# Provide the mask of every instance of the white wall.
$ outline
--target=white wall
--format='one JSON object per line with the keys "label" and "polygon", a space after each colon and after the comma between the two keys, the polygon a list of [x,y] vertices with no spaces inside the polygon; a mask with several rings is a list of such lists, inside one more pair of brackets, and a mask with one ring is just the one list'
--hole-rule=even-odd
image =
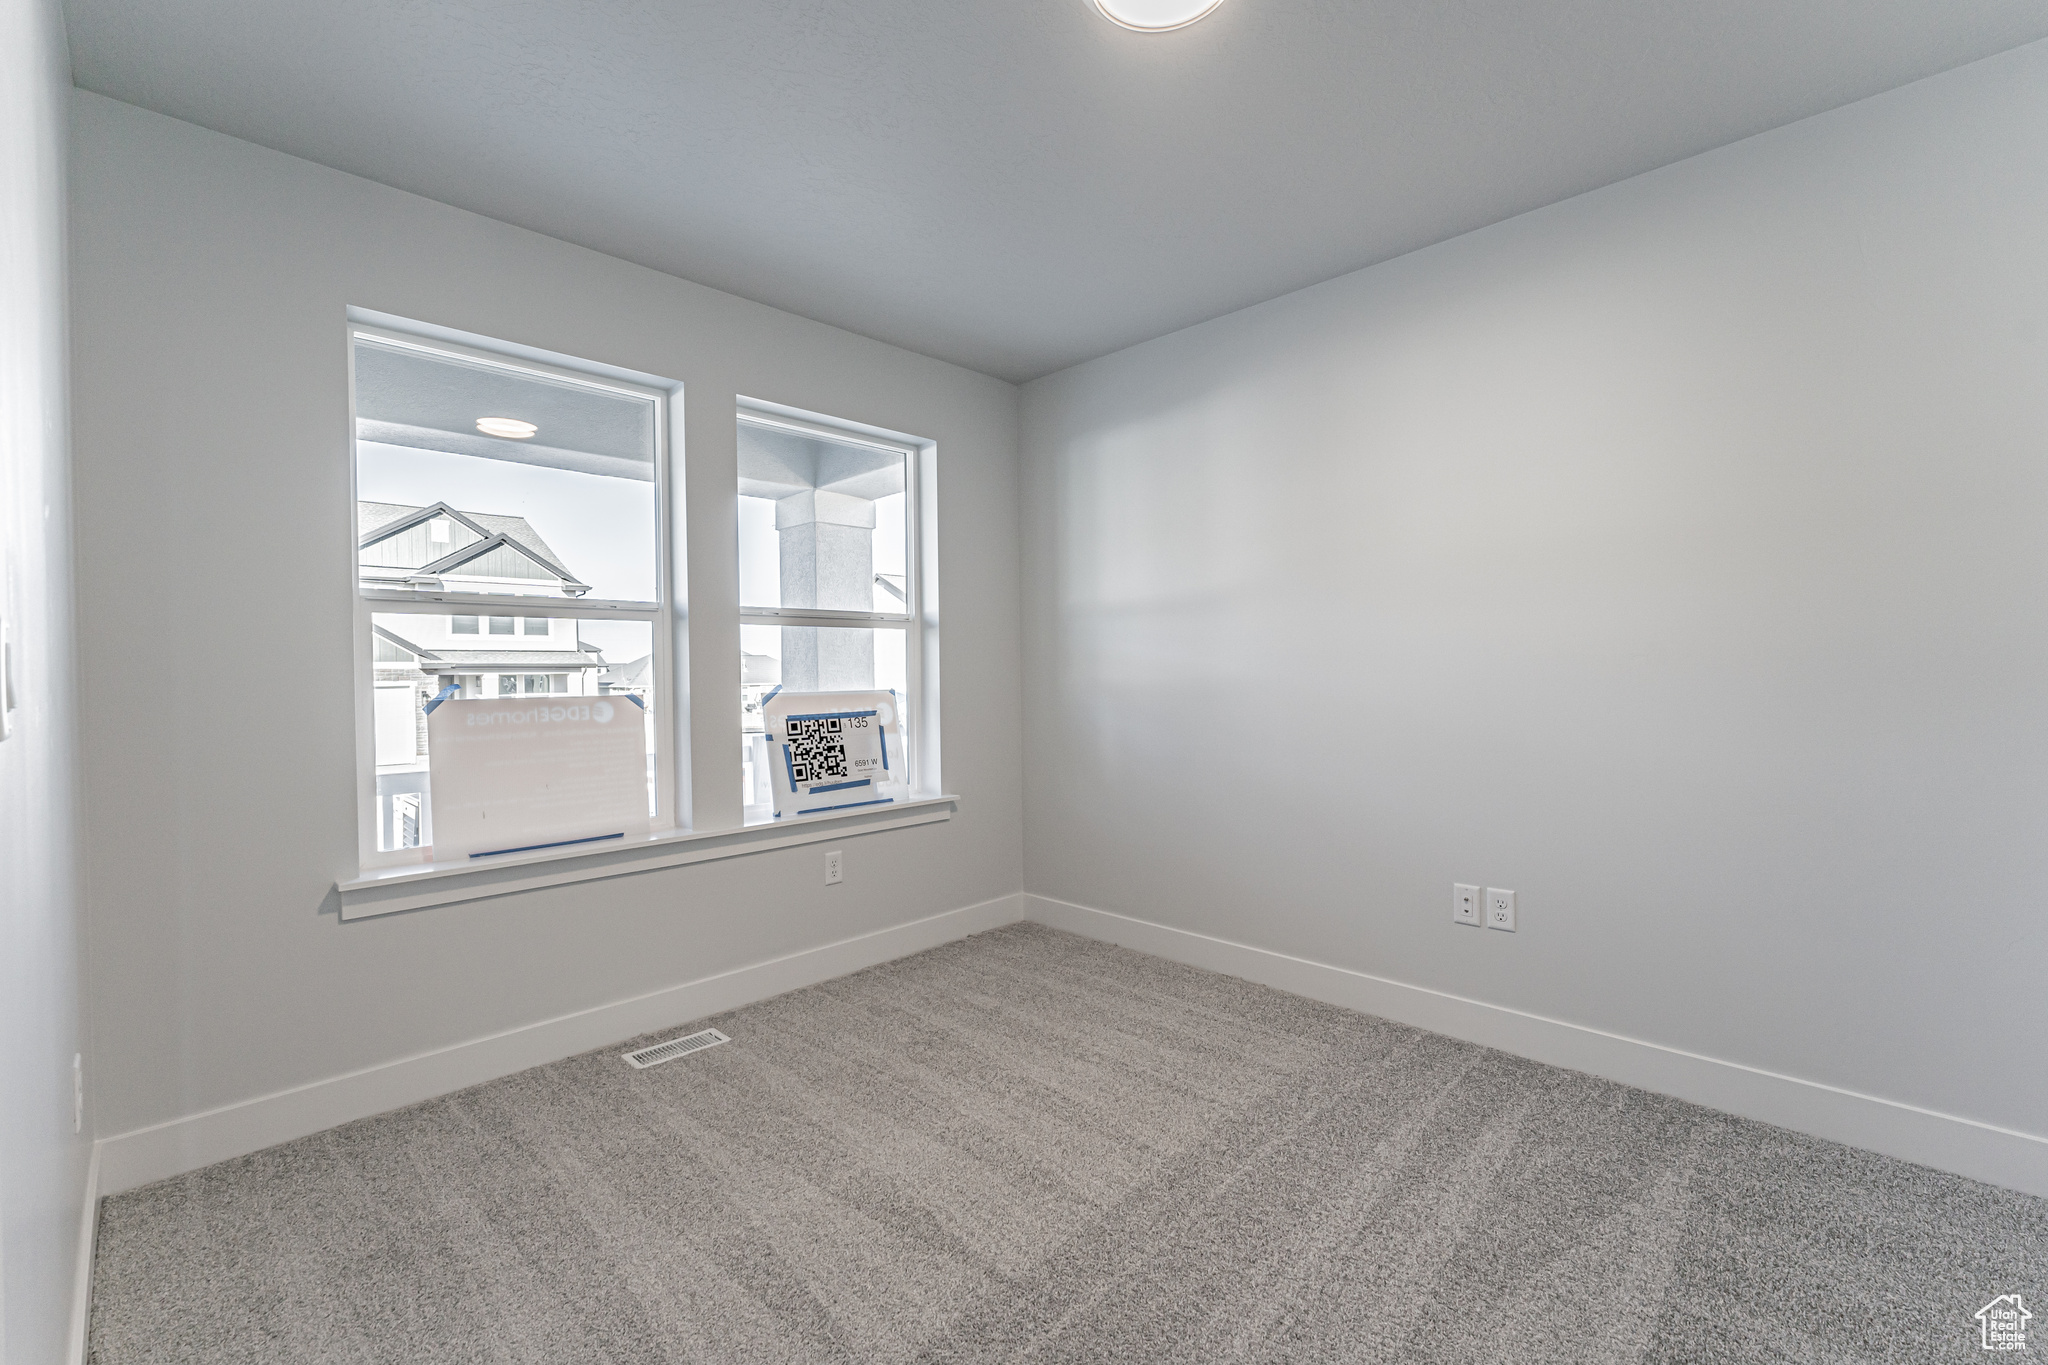
{"label": "white wall", "polygon": [[[93,1008],[104,1135],[117,1135],[1016,892],[1021,884],[1015,389],[1007,384],[86,93],[74,101],[73,227],[79,590]],[[680,380],[687,390],[691,675],[705,706],[697,762],[699,827],[739,823],[734,395],[743,394],[935,439],[939,464],[946,786],[964,799],[952,821],[849,840],[846,885],[827,890],[816,846],[340,924],[330,888],[356,856],[344,311],[351,304]]]}
{"label": "white wall", "polygon": [[[2038,1136],[2048,1136],[2048,910],[2048,115],[2048,46],[2034,45],[1034,382],[1024,396],[1028,888],[1035,893]],[[1516,889],[1522,927],[1512,936],[1450,923],[1454,881]]]}
{"label": "white wall", "polygon": [[76,716],[73,650],[65,342],[64,147],[69,67],[61,15],[53,0],[0,0],[0,607],[16,643],[14,731],[0,746],[0,1359],[25,1365],[60,1359],[65,1347],[87,1160],[86,1142],[72,1133],[72,1059],[82,1049],[79,998],[81,940],[75,818]]}

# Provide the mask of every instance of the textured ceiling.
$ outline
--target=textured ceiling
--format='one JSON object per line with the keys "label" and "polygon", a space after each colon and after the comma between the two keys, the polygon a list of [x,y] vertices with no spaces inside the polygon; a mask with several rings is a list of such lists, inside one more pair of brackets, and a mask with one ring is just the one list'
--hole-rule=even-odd
{"label": "textured ceiling", "polygon": [[1438,0],[1230,0],[1201,24],[1162,36],[1113,27],[1083,0],[69,0],[75,79],[85,88],[1002,377],[1023,380],[2048,34],[2041,0]]}

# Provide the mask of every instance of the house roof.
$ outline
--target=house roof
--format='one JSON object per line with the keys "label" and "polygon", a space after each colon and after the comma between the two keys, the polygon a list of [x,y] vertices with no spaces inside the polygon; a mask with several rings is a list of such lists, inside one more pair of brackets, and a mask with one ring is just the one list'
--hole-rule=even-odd
{"label": "house roof", "polygon": [[367,501],[358,501],[358,531],[360,543],[366,545],[376,539],[373,533],[410,513],[420,510],[418,506]]}
{"label": "house roof", "polygon": [[[359,549],[366,549],[433,517],[445,515],[464,522],[488,543],[498,536],[571,585],[584,586],[523,517],[462,511],[442,502],[426,506],[359,501]],[[453,560],[455,566],[490,549],[490,545],[464,547],[435,563],[446,564]]]}
{"label": "house roof", "polygon": [[[430,578],[453,574],[488,557],[501,548],[520,559],[561,580],[565,588],[587,590],[588,586],[576,581],[566,571],[508,535],[500,533],[458,549],[445,556],[410,570],[411,575],[420,578]],[[527,575],[501,570],[483,571],[476,576],[487,578],[510,578],[524,580]]]}
{"label": "house roof", "polygon": [[633,660],[612,664],[608,670],[608,681],[615,687],[641,687],[651,684],[652,670],[652,655],[646,655]]}
{"label": "house roof", "polygon": [[480,671],[529,668],[548,671],[585,670],[607,666],[602,653],[594,647],[584,646],[569,650],[480,649],[476,650],[445,649],[432,650],[419,646],[386,627],[373,624],[372,634],[414,656],[422,672]]}

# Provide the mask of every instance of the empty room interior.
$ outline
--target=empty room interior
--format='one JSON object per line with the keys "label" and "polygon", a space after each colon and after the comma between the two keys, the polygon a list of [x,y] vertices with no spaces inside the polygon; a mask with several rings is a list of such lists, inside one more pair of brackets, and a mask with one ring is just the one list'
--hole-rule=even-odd
{"label": "empty room interior", "polygon": [[0,1360],[3,1364],[1353,1362],[1531,1365],[2020,1360],[2048,1349],[2048,14],[2039,0],[1384,3],[1380,0],[343,0],[0,0]]}

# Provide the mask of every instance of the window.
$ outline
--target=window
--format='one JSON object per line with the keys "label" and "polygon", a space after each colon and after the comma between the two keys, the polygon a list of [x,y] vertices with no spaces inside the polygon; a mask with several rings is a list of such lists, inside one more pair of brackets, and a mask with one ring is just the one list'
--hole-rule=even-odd
{"label": "window", "polygon": [[[361,852],[365,869],[434,857],[434,756],[429,735],[452,716],[498,716],[523,724],[571,715],[630,725],[637,738],[611,743],[608,774],[637,788],[643,748],[647,829],[676,825],[675,723],[666,706],[672,647],[669,621],[667,396],[663,391],[564,364],[549,364],[377,327],[352,327],[361,786]],[[493,435],[478,420],[495,417],[533,425],[528,438]],[[451,808],[443,811],[443,856],[455,848]],[[487,707],[486,711],[433,713],[442,705]],[[529,696],[568,704],[528,707]],[[479,770],[450,768],[448,782]]]}
{"label": "window", "polygon": [[740,763],[746,821],[775,819],[774,782],[789,779],[790,766],[771,752],[772,702],[781,693],[892,693],[905,751],[892,757],[888,780],[839,795],[849,805],[905,799],[911,792],[923,651],[919,566],[919,448],[765,410],[741,408],[738,431],[742,737]]}

